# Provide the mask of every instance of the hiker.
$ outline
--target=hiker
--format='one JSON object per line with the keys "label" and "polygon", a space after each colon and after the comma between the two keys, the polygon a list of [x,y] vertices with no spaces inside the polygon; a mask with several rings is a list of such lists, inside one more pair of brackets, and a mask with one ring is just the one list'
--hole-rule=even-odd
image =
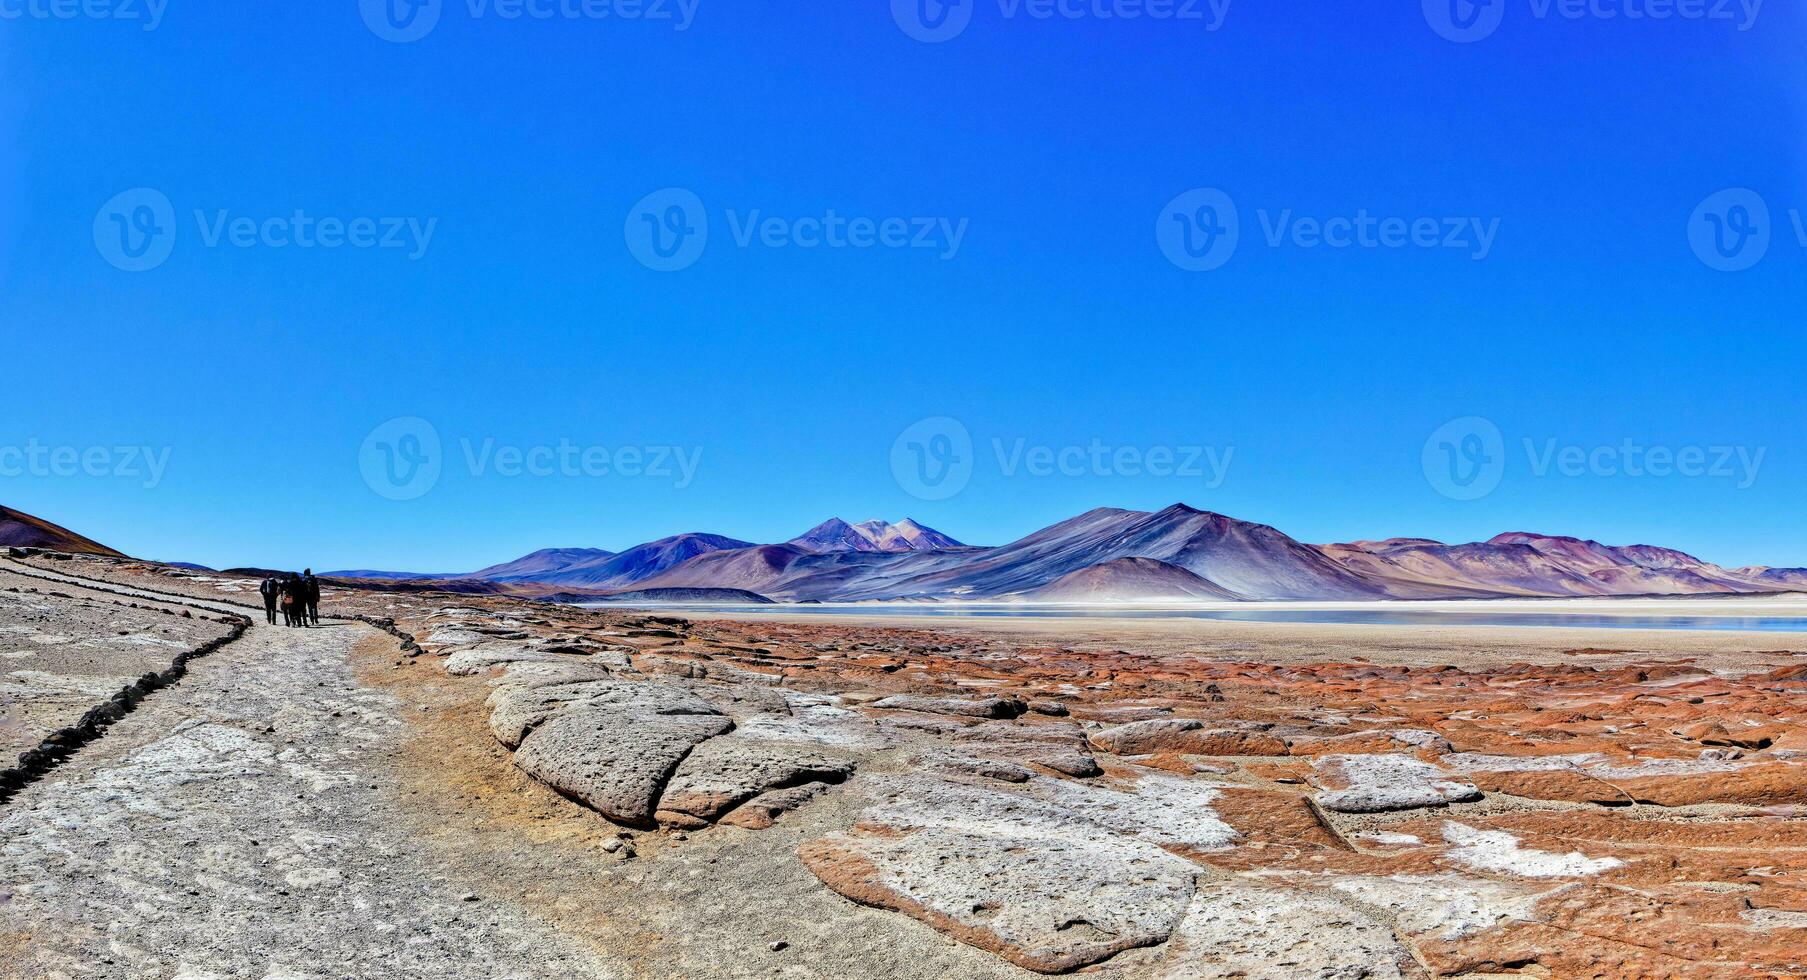
{"label": "hiker", "polygon": [[292,627],[305,626],[305,588],[299,576],[289,572],[282,586],[282,607],[285,619],[285,625]]}
{"label": "hiker", "polygon": [[266,617],[268,625],[275,625],[277,620],[277,610],[282,590],[280,584],[274,575],[265,578],[260,585],[259,591],[263,599],[266,612]]}
{"label": "hiker", "polygon": [[304,569],[303,576],[305,608],[308,622],[315,626],[319,626],[319,618],[318,609],[321,591],[319,582],[310,569]]}

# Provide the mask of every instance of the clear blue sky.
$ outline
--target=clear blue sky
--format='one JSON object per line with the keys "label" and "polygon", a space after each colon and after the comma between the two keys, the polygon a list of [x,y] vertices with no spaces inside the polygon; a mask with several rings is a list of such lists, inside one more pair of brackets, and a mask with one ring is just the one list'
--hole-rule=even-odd
{"label": "clear blue sky", "polygon": [[[1507,0],[1496,34],[1464,45],[1439,37],[1417,4],[1233,2],[1222,21],[1032,17],[1012,0],[979,0],[963,35],[920,44],[881,0],[787,5],[701,0],[691,22],[563,17],[512,20],[450,0],[430,33],[408,44],[378,38],[355,3],[169,3],[159,20],[0,18],[0,327],[6,338],[4,448],[148,446],[170,455],[161,480],[16,468],[0,480],[0,499],[144,556],[223,564],[464,570],[544,546],[614,547],[691,529],[779,541],[827,517],[914,517],[970,542],[999,543],[1096,505],[1156,508],[1178,501],[1276,525],[1308,542],[1407,534],[1466,541],[1515,528],[1676,545],[1723,563],[1805,564],[1807,250],[1788,214],[1807,207],[1807,22],[1797,4],[1762,9],[1755,22],[1538,16],[1535,0]],[[693,478],[474,475],[461,445],[681,446],[702,453]],[[1264,222],[1357,215],[1498,220],[1490,250],[1269,246]],[[958,250],[740,246],[734,225],[748,216],[819,217],[944,218],[964,229]],[[1523,440],[1542,447],[1738,447],[1765,452],[1757,478],[1538,473]],[[311,218],[408,217],[434,228],[427,249],[240,247],[206,233],[215,216],[287,219],[299,209]],[[1086,464],[1080,476],[1009,473],[995,446],[1091,446],[1234,448],[1225,477],[1134,475]],[[1773,212],[1770,252],[1746,272],[1712,269],[1689,247],[1690,214],[1716,190],[1752,188]],[[1165,258],[1156,232],[1170,200],[1195,187],[1220,188],[1239,209],[1241,242],[1221,268],[1187,272]],[[389,418],[426,418],[443,440],[442,476],[424,497],[388,500],[361,475],[365,438]],[[1507,462],[1497,489],[1476,501],[1440,495],[1421,458],[1434,429],[1466,415],[1498,426]],[[892,444],[913,422],[957,418],[974,440],[970,483],[946,500],[914,497],[892,473]],[[673,186],[694,192],[711,224],[707,249],[688,269],[655,272],[627,245],[637,201]],[[171,201],[176,229],[168,260],[144,273],[115,268],[96,241],[110,198],[143,186]]]}

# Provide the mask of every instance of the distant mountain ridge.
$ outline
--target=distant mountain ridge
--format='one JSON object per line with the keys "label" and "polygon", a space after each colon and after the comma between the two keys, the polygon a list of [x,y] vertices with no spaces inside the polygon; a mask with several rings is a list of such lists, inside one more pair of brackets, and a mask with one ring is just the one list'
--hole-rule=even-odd
{"label": "distant mountain ridge", "polygon": [[[912,519],[850,523],[836,517],[780,544],[758,544],[713,534],[680,534],[618,552],[581,548],[546,549],[474,573],[442,577],[588,593],[664,595],[753,594],[780,601],[967,600],[1086,602],[1189,599],[1242,600],[1338,600],[1744,594],[1807,589],[1807,569],[1723,568],[1674,549],[1648,545],[1611,546],[1581,538],[1525,532],[1505,532],[1486,541],[1456,544],[1414,537],[1307,545],[1270,526],[1177,504],[1155,512],[1100,507],[997,547],[972,547]],[[407,573],[372,573],[372,578],[401,578]]]}
{"label": "distant mountain ridge", "polygon": [[127,557],[115,550],[60,526],[4,506],[0,506],[0,547],[38,548],[63,552],[98,555],[119,558]]}
{"label": "distant mountain ridge", "polygon": [[1421,538],[1324,546],[1326,555],[1403,597],[1451,597],[1457,594],[1508,596],[1578,596],[1726,594],[1786,589],[1791,584],[1787,572],[1767,580],[1757,570],[1727,570],[1676,550],[1646,545],[1612,546],[1572,537],[1509,532],[1483,542],[1450,546]]}
{"label": "distant mountain ridge", "polygon": [[552,573],[588,562],[600,561],[614,556],[614,552],[591,548],[555,548],[536,551],[510,562],[492,566],[469,574],[469,577],[498,581],[506,581],[511,579],[532,580],[532,576]]}
{"label": "distant mountain ridge", "polygon": [[878,519],[850,525],[839,518],[834,518],[785,543],[812,552],[848,551],[893,553],[915,551],[931,551],[962,547],[959,541],[907,518],[895,524]]}

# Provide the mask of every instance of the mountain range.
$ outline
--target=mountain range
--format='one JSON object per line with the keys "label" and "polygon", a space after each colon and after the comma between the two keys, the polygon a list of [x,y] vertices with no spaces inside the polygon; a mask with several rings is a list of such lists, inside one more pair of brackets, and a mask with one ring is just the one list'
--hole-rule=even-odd
{"label": "mountain range", "polygon": [[[1274,528],[1176,504],[1158,512],[1097,508],[999,547],[972,547],[913,520],[852,523],[833,518],[781,544],[759,544],[714,534],[683,533],[616,552],[592,548],[549,548],[474,572],[439,575],[376,571],[327,572],[330,577],[384,581],[387,587],[519,592],[579,599],[608,595],[767,598],[778,601],[977,600],[1108,602],[1139,600],[1338,600],[1749,594],[1807,590],[1807,568],[1722,567],[1673,549],[1647,545],[1614,546],[1572,537],[1510,531],[1482,542],[1450,544],[1422,537],[1316,545],[1301,542]],[[0,544],[122,557],[119,552],[42,519],[0,506]]]}
{"label": "mountain range", "polygon": [[983,599],[1064,602],[1182,599],[1241,600],[1340,600],[1744,594],[1807,589],[1807,569],[1722,568],[1676,550],[1647,545],[1613,546],[1571,537],[1512,532],[1482,542],[1451,544],[1416,537],[1312,546],[1271,527],[1177,504],[1157,512],[1098,508],[998,547],[971,547],[913,520],[851,523],[835,518],[780,544],[758,544],[710,534],[681,534],[616,553],[591,549],[550,549],[470,574],[444,577],[580,591],[709,595],[711,590],[736,590],[782,601],[830,601]]}

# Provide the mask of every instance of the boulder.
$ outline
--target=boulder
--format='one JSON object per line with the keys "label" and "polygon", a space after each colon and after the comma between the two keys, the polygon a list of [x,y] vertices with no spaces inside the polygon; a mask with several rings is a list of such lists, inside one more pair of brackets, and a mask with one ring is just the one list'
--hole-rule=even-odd
{"label": "boulder", "polygon": [[[516,765],[528,774],[619,823],[642,826],[651,825],[661,792],[682,760],[698,743],[731,730],[733,722],[719,714],[661,712],[658,697],[627,698],[562,705],[523,738],[513,758]],[[688,709],[686,692],[666,689],[673,705]],[[640,684],[638,689],[659,689],[660,685]]]}
{"label": "boulder", "polygon": [[683,759],[658,800],[661,819],[668,812],[705,821],[715,820],[727,811],[763,793],[810,783],[836,784],[845,780],[853,770],[853,763],[803,747],[759,739],[743,739],[731,735],[705,741]]}
{"label": "boulder", "polygon": [[1482,793],[1467,779],[1408,755],[1338,755],[1316,757],[1310,778],[1320,788],[1314,799],[1328,810],[1350,813],[1374,813],[1433,807],[1479,799]]}

